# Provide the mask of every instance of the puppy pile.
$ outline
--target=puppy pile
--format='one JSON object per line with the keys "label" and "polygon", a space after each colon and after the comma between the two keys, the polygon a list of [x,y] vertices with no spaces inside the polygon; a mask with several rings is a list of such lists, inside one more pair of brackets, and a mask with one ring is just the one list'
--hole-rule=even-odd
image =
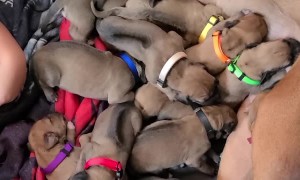
{"label": "puppy pile", "polygon": [[[195,0],[91,0],[56,0],[45,18],[44,29],[60,11],[71,23],[70,34],[75,41],[53,42],[41,48],[31,58],[31,66],[37,81],[49,102],[54,102],[58,99],[55,88],[60,88],[84,97],[108,101],[110,106],[98,116],[93,131],[80,137],[80,147],[74,147],[75,135],[74,125],[65,121],[61,114],[51,114],[35,123],[29,134],[29,143],[36,155],[38,164],[49,179],[82,179],[103,180],[126,179],[129,174],[137,178],[151,175],[150,179],[157,179],[162,171],[182,165],[190,166],[208,175],[216,175],[217,167],[207,162],[207,155],[217,164],[220,157],[211,150],[211,139],[227,138],[237,123],[236,111],[242,101],[250,94],[255,94],[270,89],[285,76],[287,68],[293,64],[297,54],[296,48],[300,43],[293,39],[283,39],[267,42],[268,28],[263,16],[255,12],[243,11],[229,17],[218,7],[213,5],[204,5]],[[89,41],[96,34],[103,40],[110,51],[101,52],[91,46]]]}

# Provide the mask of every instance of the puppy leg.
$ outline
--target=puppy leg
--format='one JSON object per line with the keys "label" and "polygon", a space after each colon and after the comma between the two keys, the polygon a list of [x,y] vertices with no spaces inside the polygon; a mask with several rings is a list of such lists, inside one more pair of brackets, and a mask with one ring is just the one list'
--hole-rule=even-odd
{"label": "puppy leg", "polygon": [[207,156],[213,160],[215,164],[219,166],[221,158],[220,157],[213,149],[211,149],[206,153],[207,155]]}
{"label": "puppy leg", "polygon": [[74,144],[75,144],[75,127],[73,123],[69,121],[68,120],[67,127],[67,137],[68,141],[69,141]]}
{"label": "puppy leg", "polygon": [[84,36],[77,27],[71,24],[70,27],[69,32],[71,36],[73,39],[78,41],[85,42],[86,40],[85,34]]}
{"label": "puppy leg", "polygon": [[199,171],[208,175],[212,175],[210,176],[216,175],[217,171],[216,173],[216,169],[208,164],[207,163],[205,159],[204,160],[203,156],[197,159],[193,162],[191,163],[193,164],[188,164],[188,166],[193,167],[199,170]]}
{"label": "puppy leg", "polygon": [[129,92],[125,94],[125,95],[118,92],[112,92],[115,91],[119,91],[119,89],[116,89],[112,91],[109,94],[108,99],[108,103],[111,104],[123,103],[124,102],[133,101],[135,96],[133,92]]}
{"label": "puppy leg", "polygon": [[40,86],[42,89],[48,101],[53,103],[57,101],[57,95],[53,88],[58,86],[60,83],[61,74],[57,68],[50,66],[52,65],[47,65],[47,67],[42,67],[46,65],[42,64],[44,65],[39,68],[35,70],[38,72],[38,76],[37,77],[39,81]]}
{"label": "puppy leg", "polygon": [[79,160],[78,159],[76,168],[75,173],[78,173],[84,170],[84,166],[86,162],[87,157],[86,156],[86,152],[88,152],[92,149],[92,145],[91,143],[87,143],[83,148],[81,152]]}
{"label": "puppy leg", "polygon": [[203,142],[200,143],[202,144],[198,144],[197,148],[193,150],[190,152],[190,156],[186,162],[185,164],[186,164],[191,167],[193,167],[204,173],[208,175],[215,175],[216,173],[216,169],[213,167],[207,164],[204,154],[211,148],[211,145],[208,139],[209,138],[202,138]]}
{"label": "puppy leg", "polygon": [[81,135],[79,138],[79,142],[82,148],[84,146],[91,141],[92,133],[88,133],[88,134]]}
{"label": "puppy leg", "polygon": [[42,89],[46,98],[49,102],[54,103],[57,101],[58,96],[54,90],[52,90],[54,89],[50,87],[41,82],[40,81],[40,86]]}

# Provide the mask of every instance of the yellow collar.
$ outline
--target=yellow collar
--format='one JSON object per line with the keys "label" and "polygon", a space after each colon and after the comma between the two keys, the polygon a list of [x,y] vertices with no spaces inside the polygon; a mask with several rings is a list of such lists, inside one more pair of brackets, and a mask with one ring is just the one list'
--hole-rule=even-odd
{"label": "yellow collar", "polygon": [[224,20],[224,17],[222,16],[218,16],[212,15],[209,19],[206,25],[200,35],[199,38],[198,42],[201,43],[204,41],[210,29],[218,23],[223,20]]}

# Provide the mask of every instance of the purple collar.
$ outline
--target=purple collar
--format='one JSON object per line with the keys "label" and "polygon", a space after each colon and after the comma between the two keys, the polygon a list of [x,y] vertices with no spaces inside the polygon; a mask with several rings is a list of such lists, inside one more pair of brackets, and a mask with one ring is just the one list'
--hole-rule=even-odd
{"label": "purple collar", "polygon": [[50,164],[45,168],[41,168],[41,171],[45,174],[49,174],[53,172],[63,161],[72,151],[73,150],[73,146],[72,143],[68,142],[69,143],[66,143],[64,147]]}

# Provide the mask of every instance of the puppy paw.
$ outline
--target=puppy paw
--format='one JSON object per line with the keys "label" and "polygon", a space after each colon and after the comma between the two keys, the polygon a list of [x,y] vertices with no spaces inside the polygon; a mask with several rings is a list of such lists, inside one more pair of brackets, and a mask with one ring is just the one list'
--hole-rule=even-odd
{"label": "puppy paw", "polygon": [[68,129],[72,130],[76,129],[75,128],[74,124],[70,121],[68,121],[67,126]]}
{"label": "puppy paw", "polygon": [[242,9],[241,12],[246,15],[251,13],[253,12],[249,9]]}
{"label": "puppy paw", "polygon": [[54,92],[49,93],[45,94],[46,97],[49,102],[54,103],[58,100],[58,95]]}

